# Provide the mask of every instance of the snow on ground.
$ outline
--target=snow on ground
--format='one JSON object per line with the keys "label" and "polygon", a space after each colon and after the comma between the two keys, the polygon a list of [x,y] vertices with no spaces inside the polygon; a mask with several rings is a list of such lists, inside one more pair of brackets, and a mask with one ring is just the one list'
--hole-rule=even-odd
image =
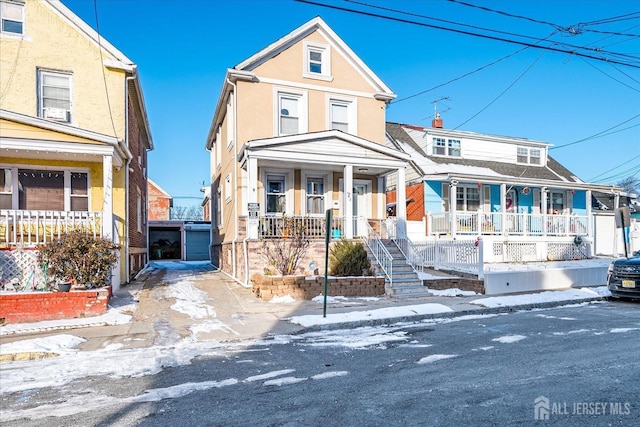
{"label": "snow on ground", "polygon": [[492,339],[492,341],[496,342],[505,343],[513,343],[517,342],[526,338],[526,336],[520,335],[506,335],[508,336],[504,336]]}
{"label": "snow on ground", "polygon": [[522,305],[529,304],[538,304],[552,302],[579,300],[607,295],[606,287],[599,287],[597,288],[586,288],[556,291],[548,291],[537,293],[480,298],[469,303],[473,304],[491,308]]}
{"label": "snow on ground", "polygon": [[109,307],[107,313],[98,316],[83,318],[54,320],[29,323],[11,324],[0,326],[0,335],[9,335],[59,330],[72,329],[93,326],[125,324],[131,322],[132,316],[125,314],[119,309]]}
{"label": "snow on ground", "polygon": [[457,357],[457,355],[441,354],[435,354],[425,357],[424,357],[417,361],[418,364],[423,364],[432,363],[436,361],[452,358]]}
{"label": "snow on ground", "polygon": [[433,295],[438,296],[456,297],[461,296],[468,296],[479,295],[473,291],[469,291],[461,290],[457,288],[451,288],[443,290],[432,289],[428,289],[428,292]]}
{"label": "snow on ground", "polygon": [[432,314],[452,312],[455,310],[441,304],[431,303],[427,304],[400,306],[369,310],[340,313],[328,313],[326,317],[319,315],[310,315],[294,316],[290,318],[290,322],[298,324],[307,327],[317,325],[323,325],[350,322],[362,320],[370,320],[399,318],[427,314]]}

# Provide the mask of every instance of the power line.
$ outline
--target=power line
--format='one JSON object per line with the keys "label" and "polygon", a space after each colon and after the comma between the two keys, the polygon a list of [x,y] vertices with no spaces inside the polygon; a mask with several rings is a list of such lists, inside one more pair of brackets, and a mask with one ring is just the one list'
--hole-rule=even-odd
{"label": "power line", "polygon": [[476,117],[484,111],[490,106],[494,103],[508,91],[536,64],[542,57],[547,52],[542,52],[528,68],[522,73],[501,93],[488,104],[478,112],[468,119],[459,125],[452,129],[456,130],[470,121]]}
{"label": "power line", "polygon": [[[394,17],[387,16],[338,6],[325,4],[310,0],[295,0],[295,1],[322,7],[383,19],[389,20],[402,23],[415,25],[472,36],[515,44],[540,49],[573,55],[584,57],[596,60],[628,66],[634,68],[640,68],[640,66],[629,62],[624,62],[608,58],[594,56],[584,53],[564,49],[556,48],[552,46],[540,46],[530,43],[482,34],[425,23]],[[623,54],[614,54],[618,56]]]}
{"label": "power line", "polygon": [[610,172],[628,163],[629,163],[638,158],[640,158],[640,155],[637,156],[617,166],[598,175],[590,179],[589,181],[593,181],[598,178],[605,174]]}
{"label": "power line", "polygon": [[551,26],[559,31],[563,31],[567,30],[563,27],[554,23],[539,20],[524,16],[512,14],[507,12],[497,10],[482,6],[472,4],[457,0],[448,0],[448,1],[459,4],[465,6],[479,9],[490,12],[499,14],[510,17],[526,20],[531,22],[543,24]]}
{"label": "power line", "polygon": [[[627,87],[628,88],[637,92],[640,92],[640,90],[633,87],[621,81],[614,77],[592,64],[582,58],[579,58],[582,60],[590,66],[601,73],[613,80]],[[625,74],[628,77],[637,82],[638,81],[632,78],[632,77]]]}
{"label": "power line", "polygon": [[590,136],[570,143],[549,148],[549,150],[557,149],[559,148],[563,148],[583,142],[587,140],[596,138],[609,131],[613,129],[631,121],[639,117],[640,117],[640,114],[632,117],[622,122],[607,129]]}
{"label": "power line", "polygon": [[[97,0],[94,0],[93,4],[94,6],[94,12],[96,23],[96,31],[98,39],[98,48],[100,56],[100,66],[104,83],[105,95],[113,132],[115,137],[118,137],[117,133],[112,110],[110,102],[109,94],[105,72],[105,68],[101,43],[101,37],[99,27],[98,13],[97,6]],[[124,101],[127,102],[127,100]]]}

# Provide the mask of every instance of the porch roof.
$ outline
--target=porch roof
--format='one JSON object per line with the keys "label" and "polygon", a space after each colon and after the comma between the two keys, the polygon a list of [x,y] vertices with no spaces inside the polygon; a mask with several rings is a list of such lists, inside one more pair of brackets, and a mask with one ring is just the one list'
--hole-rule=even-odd
{"label": "porch roof", "polygon": [[15,157],[26,157],[35,156],[39,159],[58,160],[68,160],[101,161],[103,155],[114,155],[114,166],[122,166],[125,160],[133,156],[125,146],[123,142],[115,137],[36,117],[29,116],[6,110],[0,109],[0,125],[2,142],[0,152],[4,158]]}
{"label": "porch roof", "polygon": [[314,164],[323,165],[324,169],[340,170],[345,165],[350,164],[355,167],[366,168],[366,174],[382,174],[394,169],[405,167],[410,158],[409,155],[398,150],[346,133],[336,130],[284,136],[248,141],[240,148],[239,159],[244,159],[252,157],[267,161],[282,162],[302,164]]}

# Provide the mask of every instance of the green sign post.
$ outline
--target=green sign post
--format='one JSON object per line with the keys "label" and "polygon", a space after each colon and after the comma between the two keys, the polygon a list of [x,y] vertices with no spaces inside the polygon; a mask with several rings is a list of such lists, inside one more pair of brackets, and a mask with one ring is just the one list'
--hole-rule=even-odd
{"label": "green sign post", "polygon": [[328,209],[326,212],[326,221],[325,252],[325,265],[324,284],[324,288],[323,317],[326,318],[327,301],[328,285],[328,274],[329,262],[328,264],[329,256],[329,245],[331,237],[332,210]]}

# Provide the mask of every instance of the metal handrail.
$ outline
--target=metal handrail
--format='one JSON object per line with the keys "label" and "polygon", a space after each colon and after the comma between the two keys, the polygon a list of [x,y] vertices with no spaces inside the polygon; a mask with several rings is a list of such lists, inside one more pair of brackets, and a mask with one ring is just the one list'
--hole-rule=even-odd
{"label": "metal handrail", "polygon": [[426,259],[424,257],[409,238],[394,238],[393,240],[400,250],[404,256],[408,264],[412,267],[415,272],[424,272],[424,267],[426,263]]}
{"label": "metal handrail", "polygon": [[392,285],[393,263],[393,258],[375,231],[367,221],[368,234],[367,239],[363,238],[363,240],[373,255],[380,269],[384,272],[389,284]]}

